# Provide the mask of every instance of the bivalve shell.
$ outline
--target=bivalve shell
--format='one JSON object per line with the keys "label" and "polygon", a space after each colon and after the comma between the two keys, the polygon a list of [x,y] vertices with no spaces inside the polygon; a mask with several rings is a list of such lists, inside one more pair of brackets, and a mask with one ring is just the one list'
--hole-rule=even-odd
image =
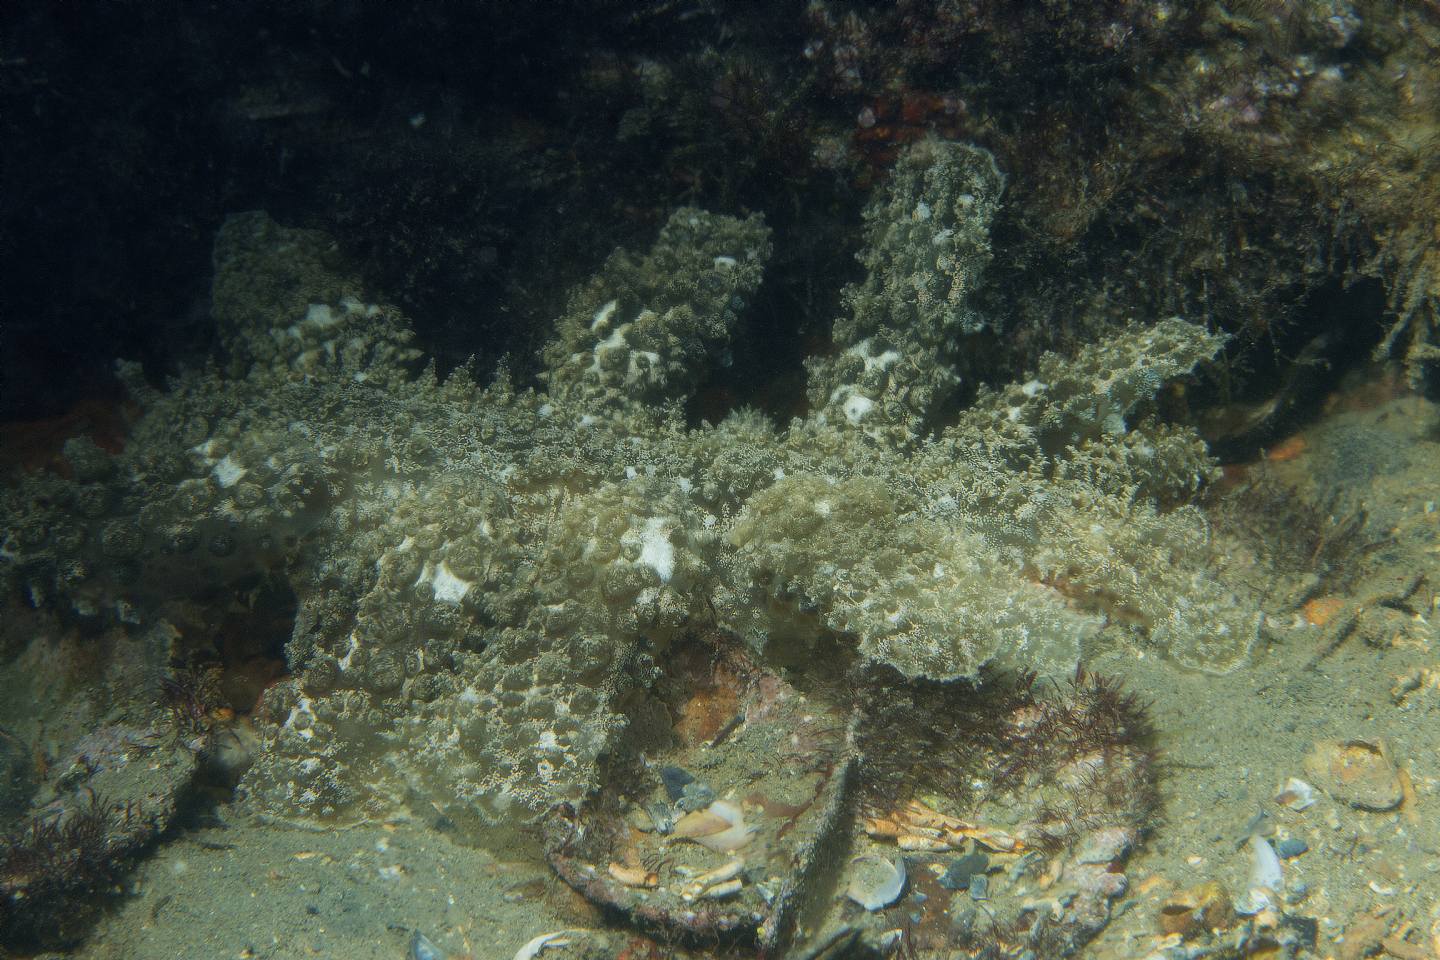
{"label": "bivalve shell", "polygon": [[727,801],[717,800],[703,810],[694,811],[681,818],[674,826],[673,837],[691,840],[719,853],[729,853],[739,849],[748,843],[755,832],[754,828],[747,825],[741,807]]}
{"label": "bivalve shell", "polygon": [[1293,810],[1302,811],[1314,805],[1315,800],[1313,787],[1306,782],[1294,777],[1289,777],[1275,797],[1276,802]]}
{"label": "bivalve shell", "polygon": [[1336,799],[1358,809],[1376,812],[1392,810],[1403,801],[1404,791],[1386,744],[1380,740],[1349,739],[1317,741],[1305,761],[1306,772],[1320,787]]}
{"label": "bivalve shell", "polygon": [[868,911],[877,911],[894,903],[902,894],[906,881],[906,873],[903,859],[892,860],[881,855],[868,854],[855,857],[852,861],[846,896]]}

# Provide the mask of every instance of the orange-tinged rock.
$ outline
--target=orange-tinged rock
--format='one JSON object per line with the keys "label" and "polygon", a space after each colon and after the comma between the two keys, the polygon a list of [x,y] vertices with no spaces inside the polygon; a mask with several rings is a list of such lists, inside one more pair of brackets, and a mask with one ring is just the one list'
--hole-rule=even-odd
{"label": "orange-tinged rock", "polygon": [[1305,451],[1307,443],[1303,436],[1297,434],[1286,439],[1277,445],[1265,451],[1265,459],[1275,462],[1284,462],[1296,459]]}
{"label": "orange-tinged rock", "polygon": [[1317,626],[1324,626],[1338,614],[1345,606],[1345,602],[1342,598],[1331,596],[1313,598],[1302,606],[1302,615],[1308,623]]}
{"label": "orange-tinged rock", "polygon": [[1227,927],[1233,919],[1233,908],[1229,897],[1222,886],[1216,881],[1209,881],[1166,898],[1160,908],[1159,923],[1162,932],[1188,938],[1210,931]]}

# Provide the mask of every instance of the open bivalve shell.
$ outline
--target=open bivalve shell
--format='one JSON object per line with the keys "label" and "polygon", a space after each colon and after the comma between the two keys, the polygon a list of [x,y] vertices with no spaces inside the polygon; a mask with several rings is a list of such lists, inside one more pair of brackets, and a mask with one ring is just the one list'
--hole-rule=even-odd
{"label": "open bivalve shell", "polygon": [[892,905],[902,894],[907,879],[904,858],[892,858],[871,854],[866,854],[852,858],[846,894],[850,899],[868,911],[876,911]]}

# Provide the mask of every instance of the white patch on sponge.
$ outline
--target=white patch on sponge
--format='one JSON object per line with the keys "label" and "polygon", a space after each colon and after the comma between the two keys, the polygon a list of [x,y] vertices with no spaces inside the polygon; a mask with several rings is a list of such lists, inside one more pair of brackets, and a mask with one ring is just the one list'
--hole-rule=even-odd
{"label": "white patch on sponge", "polygon": [[228,488],[236,484],[248,471],[231,457],[228,453],[225,457],[216,462],[212,468],[212,473],[220,487]]}
{"label": "white patch on sponge", "polygon": [[357,632],[352,630],[348,639],[348,646],[345,655],[338,660],[338,664],[341,670],[348,672],[352,664],[354,655],[360,646]]}
{"label": "white patch on sponge", "polygon": [[893,349],[883,351],[877,354],[871,352],[873,345],[872,338],[866,338],[845,351],[845,355],[859,357],[863,362],[866,373],[875,370],[883,371],[901,359],[901,354]]}
{"label": "white patch on sponge", "polygon": [[851,393],[844,402],[842,408],[848,421],[853,424],[859,424],[865,417],[874,408],[875,404],[873,400],[858,393]]}
{"label": "white patch on sponge", "polygon": [[311,303],[308,308],[304,323],[317,329],[326,329],[338,323],[340,319],[328,304],[319,304]]}
{"label": "white patch on sponge", "polygon": [[590,331],[598,331],[607,326],[611,318],[615,312],[618,304],[617,300],[612,299],[597,309],[590,325]]}
{"label": "white patch on sponge", "polygon": [[[592,359],[587,372],[603,377],[606,369],[602,364],[602,354],[618,350],[625,350],[626,366],[624,383],[628,386],[644,386],[660,380],[661,358],[657,352],[640,349],[631,345],[626,336],[634,326],[634,322],[621,324],[602,340],[598,341],[592,349]],[[649,311],[642,311],[636,322],[644,319]]]}
{"label": "white patch on sponge", "polygon": [[653,517],[647,519],[643,530],[640,535],[641,550],[638,562],[642,565],[650,567],[663,583],[668,584],[673,576],[675,561],[675,551],[666,528],[667,518],[661,517]]}
{"label": "white patch on sponge", "polygon": [[461,578],[454,574],[442,560],[437,566],[427,562],[417,580],[417,584],[428,583],[432,586],[435,601],[458,606],[473,582]]}

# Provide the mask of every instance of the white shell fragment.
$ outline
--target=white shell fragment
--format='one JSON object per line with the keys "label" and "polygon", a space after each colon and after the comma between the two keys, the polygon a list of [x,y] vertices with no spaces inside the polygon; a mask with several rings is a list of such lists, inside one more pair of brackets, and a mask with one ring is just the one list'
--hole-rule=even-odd
{"label": "white shell fragment", "polygon": [[550,947],[569,946],[573,941],[568,938],[572,935],[584,932],[579,930],[563,930],[537,936],[521,947],[514,956],[512,960],[533,960]]}
{"label": "white shell fragment", "polygon": [[1297,811],[1305,810],[1315,803],[1314,790],[1310,784],[1298,778],[1290,777],[1285,782],[1276,798],[1277,802]]}
{"label": "white shell fragment", "polygon": [[877,911],[895,902],[903,891],[906,880],[904,861],[900,859],[893,860],[879,855],[865,854],[854,858],[851,863],[850,877],[846,892],[849,898],[868,911]]}
{"label": "white shell fragment", "polygon": [[1274,908],[1275,904],[1269,893],[1263,888],[1252,888],[1234,902],[1234,910],[1239,915],[1249,917]]}
{"label": "white shell fragment", "polygon": [[710,899],[722,899],[739,893],[743,887],[743,881],[738,878],[733,878],[706,889],[700,896]]}
{"label": "white shell fragment", "polygon": [[690,813],[676,822],[672,835],[677,838],[691,840],[719,853],[729,853],[739,849],[749,842],[756,829],[745,823],[743,813],[738,805],[724,800],[717,800],[704,809]]}
{"label": "white shell fragment", "polygon": [[1261,888],[1276,893],[1283,889],[1283,870],[1281,861],[1268,841],[1261,836],[1253,836],[1249,838],[1252,854],[1252,862],[1249,885],[1253,888]]}
{"label": "white shell fragment", "polygon": [[[682,898],[688,901],[702,896],[713,897],[721,897],[740,890],[744,882],[739,879],[745,865],[745,860],[737,858],[719,867],[696,876],[682,889]],[[727,888],[725,893],[718,892],[722,886]]]}

